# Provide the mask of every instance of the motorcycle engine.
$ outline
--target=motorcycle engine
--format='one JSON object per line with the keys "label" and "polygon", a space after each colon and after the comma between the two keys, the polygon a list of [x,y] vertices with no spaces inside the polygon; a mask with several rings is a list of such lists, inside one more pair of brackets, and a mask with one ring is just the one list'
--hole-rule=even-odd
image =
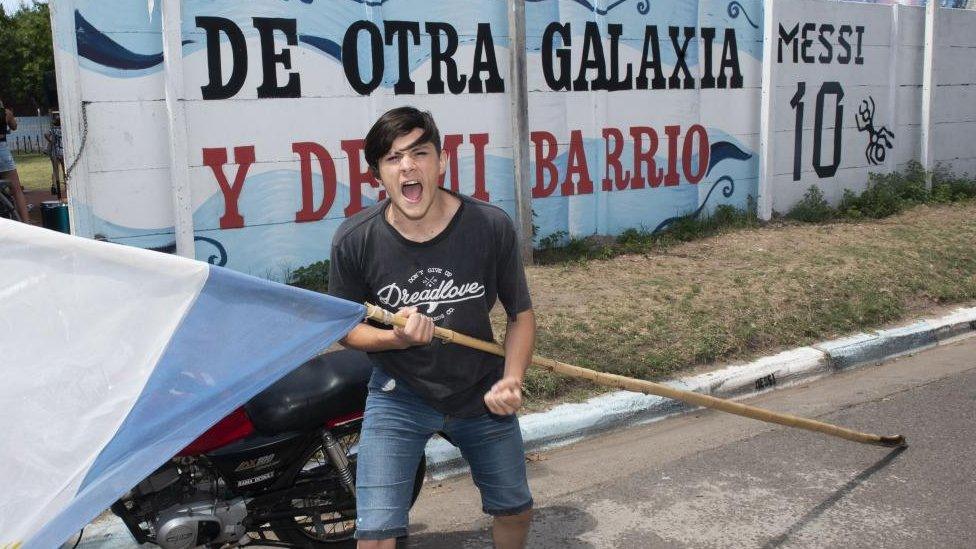
{"label": "motorcycle engine", "polygon": [[203,468],[199,467],[195,460],[188,460],[181,463],[173,461],[166,464],[143,481],[113,507],[114,511],[122,516],[138,542],[148,541],[155,543],[164,549],[186,549],[208,544],[233,543],[242,539],[246,534],[244,523],[247,513],[246,502],[242,497],[226,498],[216,477]]}
{"label": "motorcycle engine", "polygon": [[220,543],[235,542],[245,535],[246,530],[243,524],[247,511],[243,497],[231,500],[214,502],[213,500],[191,502],[171,507],[160,512],[155,527],[157,544],[164,549],[187,549],[211,543]]}

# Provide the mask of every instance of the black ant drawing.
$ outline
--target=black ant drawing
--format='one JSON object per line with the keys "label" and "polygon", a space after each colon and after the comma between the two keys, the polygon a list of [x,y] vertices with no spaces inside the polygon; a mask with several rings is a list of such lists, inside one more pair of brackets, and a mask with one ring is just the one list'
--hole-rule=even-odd
{"label": "black ant drawing", "polygon": [[868,99],[863,101],[855,117],[859,131],[868,131],[870,136],[868,145],[865,152],[866,157],[870,164],[875,165],[881,164],[885,161],[887,149],[893,149],[892,141],[895,134],[884,126],[878,129],[874,128],[873,120],[875,111],[875,102],[870,95]]}

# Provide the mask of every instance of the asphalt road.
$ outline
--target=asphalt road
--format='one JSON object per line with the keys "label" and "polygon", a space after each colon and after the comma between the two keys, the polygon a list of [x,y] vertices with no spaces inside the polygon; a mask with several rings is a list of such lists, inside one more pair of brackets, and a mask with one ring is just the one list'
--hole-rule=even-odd
{"label": "asphalt road", "polygon": [[[751,398],[748,403],[878,434],[905,434],[909,447],[895,450],[859,444],[710,411],[704,411],[610,434],[537,456],[529,463],[530,481],[537,502],[529,544],[531,548],[842,547],[976,548],[976,337],[877,367],[868,367]],[[488,520],[481,514],[477,493],[467,476],[427,485],[414,509],[408,548],[490,548]]]}

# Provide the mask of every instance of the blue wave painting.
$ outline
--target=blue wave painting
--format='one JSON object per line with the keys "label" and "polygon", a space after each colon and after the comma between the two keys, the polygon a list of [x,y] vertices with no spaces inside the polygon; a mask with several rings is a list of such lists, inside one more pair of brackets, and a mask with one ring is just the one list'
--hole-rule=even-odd
{"label": "blue wave painting", "polygon": [[[749,197],[756,195],[755,167],[749,161],[756,155],[746,150],[731,137],[716,128],[709,128],[709,134],[717,140],[710,145],[708,168],[709,173],[722,161],[733,160],[738,162],[724,164],[719,177],[706,179],[695,185],[689,184],[683,178],[680,185],[606,192],[601,190],[601,182],[607,170],[603,139],[583,138],[588,173],[593,184],[593,193],[563,197],[557,193],[547,197],[533,199],[533,223],[538,226],[539,237],[563,231],[572,236],[592,234],[616,234],[625,229],[636,227],[649,227],[656,231],[663,230],[677,219],[689,215],[704,215],[720,204],[742,209],[748,207]],[[562,149],[551,162],[557,166],[560,179],[565,176],[568,160],[568,151]],[[668,159],[662,153],[654,158],[658,167],[666,167]],[[698,165],[698,155],[691,157],[691,165]],[[535,174],[536,164],[532,162],[529,172]],[[632,142],[625,141],[624,148],[632,147]]]}
{"label": "blue wave painting", "polygon": [[[352,1],[366,6],[373,7],[377,7],[381,6],[389,0],[352,0]],[[315,0],[298,0],[305,4],[313,4]]]}
{"label": "blue wave painting", "polygon": [[[340,63],[342,58],[341,39],[351,23],[368,14],[341,5],[325,10],[310,10],[311,1],[290,2],[286,1],[278,4],[260,3],[260,11],[263,16],[288,17],[300,16],[304,32],[299,35],[299,43]],[[160,70],[163,62],[163,52],[139,53],[111,38],[87,19],[79,10],[75,10],[76,37],[79,56],[95,64],[94,70],[116,77],[139,76],[149,70]],[[231,19],[249,37],[257,34],[245,12],[241,12],[239,0],[193,0],[186,3],[182,30],[183,36],[202,36],[201,30],[193,23],[197,15],[219,16]],[[478,3],[465,3],[452,8],[451,18],[456,20],[460,45],[474,43],[475,24],[488,20],[495,25],[494,44],[497,48],[508,47],[508,41],[503,24],[508,22],[498,17],[497,9],[487,13]],[[389,48],[383,48],[385,69],[381,87],[390,88],[400,79],[397,52]],[[416,12],[423,3],[418,0],[401,1],[386,9],[392,19],[403,19],[402,13]],[[430,59],[430,48],[412,47],[408,51],[410,72],[415,70]],[[95,13],[94,21],[111,20],[112,5],[107,4],[93,4],[85,9]],[[360,40],[358,55],[362,62],[361,71],[372,71],[370,45]],[[386,0],[373,2],[350,0],[349,5],[381,6]],[[206,44],[202,39],[183,41],[183,45],[195,44],[194,50],[203,48]],[[152,32],[133,33],[145,36],[160,37],[157,30]],[[155,47],[162,49],[158,40]]]}
{"label": "blue wave painting", "polygon": [[[606,7],[602,9],[592,4],[586,0],[572,0],[576,3],[598,15],[606,15],[620,5],[628,1],[629,0],[617,0]],[[650,12],[650,0],[642,0],[637,3],[637,9],[643,16]],[[532,3],[550,1],[548,0],[526,0],[527,2]]]}
{"label": "blue wave painting", "polygon": [[124,70],[139,70],[151,68],[161,64],[163,60],[163,53],[143,54],[136,53],[122,46],[94,27],[76,9],[75,14],[75,27],[77,39],[77,47],[79,56],[107,67]]}
{"label": "blue wave painting", "polygon": [[[574,2],[599,15],[606,15],[616,7],[629,1],[630,0],[616,0],[605,8],[600,8],[591,3],[586,0],[571,0]],[[390,0],[350,0],[369,7],[379,7]],[[637,2],[637,8],[640,13],[646,15],[650,9],[650,0],[641,0]],[[525,0],[529,3],[544,2],[551,0]],[[298,0],[305,4],[313,4],[315,0]]]}
{"label": "blue wave painting", "polygon": [[752,154],[742,150],[736,145],[727,141],[721,141],[710,144],[710,155],[709,166],[706,175],[710,174],[713,168],[720,162],[725,159],[746,160],[752,157]]}
{"label": "blue wave painting", "polygon": [[671,217],[659,223],[655,229],[650,233],[656,234],[664,230],[676,221],[685,218],[694,218],[698,217],[708,204],[708,201],[712,194],[718,186],[724,183],[725,185],[722,190],[722,194],[727,198],[731,197],[735,191],[735,182],[729,175],[720,177],[715,183],[713,183],[706,196],[697,209],[689,214],[676,216]]}
{"label": "blue wave painting", "polygon": [[753,21],[744,7],[740,2],[734,0],[729,3],[727,10],[729,17],[734,19],[739,17],[739,15],[743,15],[748,22],[754,29],[758,29],[759,25]]}
{"label": "blue wave painting", "polygon": [[298,37],[300,42],[307,44],[340,61],[342,49],[340,45],[333,41],[325,38],[311,35],[302,34]]}
{"label": "blue wave painting", "polygon": [[[149,69],[160,66],[163,62],[163,53],[142,54],[134,52],[115,41],[86,20],[79,10],[75,10],[75,26],[77,46],[79,56],[104,67],[126,71],[136,71]],[[194,40],[183,40],[182,45],[194,44]]]}

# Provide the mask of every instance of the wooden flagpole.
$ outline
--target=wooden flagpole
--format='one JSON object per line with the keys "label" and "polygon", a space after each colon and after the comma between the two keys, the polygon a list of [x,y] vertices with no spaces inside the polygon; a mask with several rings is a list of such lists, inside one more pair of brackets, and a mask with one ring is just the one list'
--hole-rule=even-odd
{"label": "wooden flagpole", "polygon": [[[857,442],[888,447],[903,446],[906,439],[901,435],[891,435],[885,436],[855,431],[834,425],[785,413],[780,413],[728,400],[674,388],[663,384],[595,371],[543,357],[532,356],[532,365],[574,378],[585,379],[597,384],[647,394],[655,395],[762,421],[821,433]],[[478,339],[450,330],[435,326],[434,338],[501,356],[505,354],[504,348],[499,344]],[[366,318],[386,325],[402,327],[406,326],[406,319],[367,302]]]}

